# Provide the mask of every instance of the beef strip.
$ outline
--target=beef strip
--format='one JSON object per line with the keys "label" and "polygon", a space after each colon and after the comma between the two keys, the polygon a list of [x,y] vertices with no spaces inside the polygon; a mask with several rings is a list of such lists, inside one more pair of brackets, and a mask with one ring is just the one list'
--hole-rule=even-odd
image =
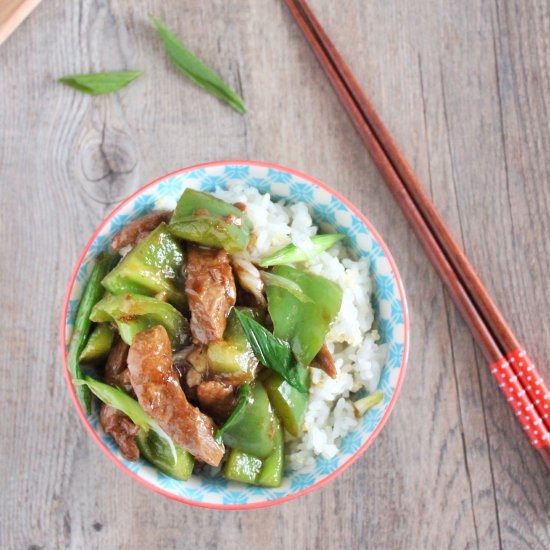
{"label": "beef strip", "polygon": [[131,222],[122,229],[113,239],[111,243],[111,249],[116,252],[129,245],[133,245],[140,241],[163,222],[168,222],[172,215],[172,211],[163,211],[159,212],[153,212],[137,219]]}
{"label": "beef strip", "polygon": [[191,312],[191,332],[195,342],[205,344],[209,342],[222,339],[226,326],[226,320],[229,313],[236,300],[236,288],[229,257],[226,251],[189,245],[188,247],[185,289]]}
{"label": "beef strip", "polygon": [[233,387],[219,380],[214,379],[201,382],[197,387],[197,395],[200,408],[206,413],[212,417],[220,424],[221,424],[228,418],[235,407],[236,401]]}
{"label": "beef strip", "polygon": [[138,460],[140,455],[136,440],[139,429],[126,415],[117,409],[102,402],[99,417],[100,422],[105,432],[110,434],[115,440],[122,454],[127,460],[134,461]]}
{"label": "beef strip", "polygon": [[211,419],[189,403],[179,382],[178,371],[173,367],[171,344],[165,328],[161,324],[152,328],[142,331],[135,336],[128,355],[128,364],[132,385],[140,404],[149,415],[158,421],[160,425],[177,444],[186,449],[197,458],[213,466],[218,466],[224,454],[223,444],[217,443],[214,437],[215,425]]}
{"label": "beef strip", "polygon": [[334,362],[333,358],[325,343],[313,360],[310,366],[316,368],[323,370],[327,375],[333,379],[337,377],[337,371]]}
{"label": "beef strip", "polygon": [[117,335],[113,346],[110,351],[105,365],[104,374],[104,379],[105,383],[119,387],[128,393],[132,395],[133,391],[129,376],[129,372],[127,368],[127,359],[129,346]]}

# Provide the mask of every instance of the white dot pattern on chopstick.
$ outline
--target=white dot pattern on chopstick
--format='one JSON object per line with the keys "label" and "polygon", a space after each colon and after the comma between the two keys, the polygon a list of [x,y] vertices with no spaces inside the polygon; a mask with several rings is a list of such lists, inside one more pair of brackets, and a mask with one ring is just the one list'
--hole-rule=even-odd
{"label": "white dot pattern on chopstick", "polygon": [[[550,444],[550,433],[542,418],[547,419],[549,415],[542,411],[548,408],[548,404],[540,405],[541,399],[550,400],[550,394],[536,368],[524,350],[519,349],[496,362],[491,365],[491,371],[503,393],[507,399],[534,447],[538,449]],[[527,382],[534,378],[536,390]],[[526,375],[527,370],[530,374]]]}

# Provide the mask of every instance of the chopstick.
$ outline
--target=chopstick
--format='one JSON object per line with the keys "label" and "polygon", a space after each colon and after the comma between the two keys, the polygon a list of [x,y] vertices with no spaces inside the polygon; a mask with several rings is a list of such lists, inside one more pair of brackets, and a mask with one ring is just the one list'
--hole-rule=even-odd
{"label": "chopstick", "polygon": [[535,448],[542,454],[545,463],[550,470],[550,394],[535,366],[517,340],[469,262],[424,191],[421,184],[351,72],[304,0],[286,0],[292,14],[309,42],[388,186],[445,284],[446,287],[490,364],[491,371]]}
{"label": "chopstick", "polygon": [[5,0],[0,8],[0,44],[2,44],[15,30],[33,10],[37,7],[41,0]]}

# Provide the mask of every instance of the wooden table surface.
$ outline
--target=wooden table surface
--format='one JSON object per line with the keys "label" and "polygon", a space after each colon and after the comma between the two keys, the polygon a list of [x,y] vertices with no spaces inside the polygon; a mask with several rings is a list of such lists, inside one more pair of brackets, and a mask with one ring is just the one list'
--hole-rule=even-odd
{"label": "wooden table surface", "polygon": [[[0,264],[2,332],[0,383],[0,545],[1,549],[76,548],[412,548],[550,548],[550,477],[506,405],[470,335],[387,190],[283,2],[276,0],[65,1],[47,0],[0,49]],[[221,158],[260,159],[294,167],[327,182],[355,202],[375,224],[393,252],[404,279],[410,305],[412,332],[410,363],[401,396],[385,429],[362,458],[327,487],[283,506],[246,512],[219,512],[188,507],[156,495],[121,473],[88,437],[74,411],[62,376],[58,329],[62,300],[73,264],[92,231],[120,200],[153,178],[187,165]],[[505,314],[548,377],[547,353],[550,349],[549,236],[550,226],[550,4],[545,0],[344,0],[311,0],[314,9],[358,77]],[[249,112],[243,117],[188,82],[168,63],[147,16],[157,14],[244,96]],[[116,95],[92,98],[59,85],[55,79],[66,74],[140,68],[146,75]]]}

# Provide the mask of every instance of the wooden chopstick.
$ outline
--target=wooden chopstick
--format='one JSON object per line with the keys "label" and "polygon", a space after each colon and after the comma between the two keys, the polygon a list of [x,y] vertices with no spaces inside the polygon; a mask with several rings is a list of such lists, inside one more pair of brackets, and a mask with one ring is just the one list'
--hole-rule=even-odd
{"label": "wooden chopstick", "polygon": [[550,403],[550,395],[540,375],[519,344],[469,262],[453,238],[433,205],[424,192],[420,183],[340,55],[305,2],[301,0],[286,0],[290,10],[314,51],[361,136],[366,146],[395,198],[444,282],[450,294],[491,365],[491,371],[497,380],[501,389],[533,444],[541,453],[546,464],[550,469],[550,425],[546,408]]}
{"label": "wooden chopstick", "polygon": [[442,218],[425,192],[422,185],[382,121],[345,62],[305,1],[297,0],[293,3],[303,12],[304,19],[310,26],[328,59],[345,85],[361,112],[362,117],[369,126],[373,135],[380,145],[386,157],[392,165],[435,238],[446,255],[449,262],[469,294],[502,351],[498,355],[486,357],[491,363],[499,363],[504,356],[511,363],[514,371],[520,380],[546,427],[550,432],[550,392],[537,368],[508,325],[466,256],[451,234]]}
{"label": "wooden chopstick", "polygon": [[24,20],[38,5],[42,0],[4,0],[0,8],[0,45],[7,39]]}

